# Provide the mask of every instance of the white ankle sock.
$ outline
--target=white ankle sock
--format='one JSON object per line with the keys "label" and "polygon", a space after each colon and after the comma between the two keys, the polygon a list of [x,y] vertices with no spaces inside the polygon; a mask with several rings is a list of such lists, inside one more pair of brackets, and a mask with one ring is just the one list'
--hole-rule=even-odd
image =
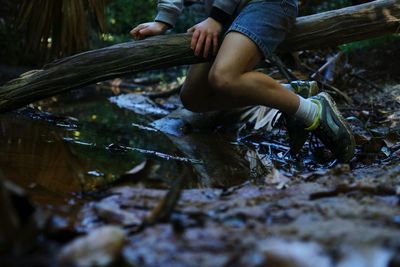
{"label": "white ankle sock", "polygon": [[318,115],[319,111],[319,109],[318,105],[313,102],[309,99],[306,99],[298,95],[299,99],[299,105],[298,109],[294,115],[296,119],[300,120],[307,127],[311,126],[316,119]]}
{"label": "white ankle sock", "polygon": [[294,92],[294,91],[293,87],[289,84],[281,84],[281,85],[290,91]]}

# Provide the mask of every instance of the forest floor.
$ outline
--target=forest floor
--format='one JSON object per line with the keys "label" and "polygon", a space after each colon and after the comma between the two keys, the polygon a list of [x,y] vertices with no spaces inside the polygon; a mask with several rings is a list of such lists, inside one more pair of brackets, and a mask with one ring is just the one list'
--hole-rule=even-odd
{"label": "forest floor", "polygon": [[[0,258],[0,266],[167,266],[197,266],[352,267],[400,267],[400,68],[394,63],[400,60],[399,42],[393,42],[382,47],[356,50],[348,53],[318,76],[322,90],[331,92],[355,133],[357,145],[356,154],[350,164],[338,164],[321,144],[310,138],[298,157],[289,156],[284,123],[278,122],[272,131],[254,130],[254,123],[232,122],[232,114],[195,116],[183,110],[176,96],[149,98],[142,95],[176,88],[182,81],[176,69],[172,70],[172,79],[154,84],[145,76],[102,83],[115,94],[108,103],[113,108],[105,113],[121,109],[117,119],[108,118],[101,122],[100,110],[94,115],[95,106],[68,105],[60,110],[61,103],[91,98],[94,93],[101,94],[100,85],[57,97],[35,104],[36,111],[30,108],[2,115],[1,175],[25,188],[26,193],[21,193],[10,185],[4,187],[25,199],[30,197],[30,220],[23,219],[18,234],[10,240],[1,240],[0,245],[9,244],[9,251]],[[298,57],[303,66],[293,72],[297,77],[305,79],[339,51],[302,52]],[[17,121],[35,121],[26,131]],[[272,66],[266,71],[283,80]],[[22,169],[31,176],[21,181],[23,174],[16,169]],[[39,163],[30,158],[45,158],[46,164]],[[38,147],[51,148],[51,152],[38,151]],[[62,158],[53,165],[48,162],[57,157]],[[40,171],[32,171],[34,165],[40,165]],[[48,177],[34,180],[32,175]],[[35,143],[23,141],[28,138],[35,139]],[[89,117],[92,124],[82,123]],[[138,139],[130,143],[132,134]],[[70,188],[61,194],[63,186]],[[142,117],[132,120],[140,112]],[[87,174],[93,178],[87,183]],[[336,81],[328,82],[333,75]],[[1,207],[5,213],[11,210]],[[57,127],[66,132],[57,132]],[[99,182],[92,177],[101,177]]]}

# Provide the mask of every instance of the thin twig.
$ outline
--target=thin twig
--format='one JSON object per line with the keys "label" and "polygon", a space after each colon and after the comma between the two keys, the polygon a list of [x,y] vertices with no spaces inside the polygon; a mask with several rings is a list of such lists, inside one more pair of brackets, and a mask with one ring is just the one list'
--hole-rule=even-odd
{"label": "thin twig", "polygon": [[130,229],[130,234],[135,234],[141,232],[148,227],[154,225],[159,222],[167,222],[169,219],[174,209],[180,198],[184,185],[186,174],[182,173],[178,178],[174,180],[169,190],[166,194],[150,212],[150,214],[146,217],[144,219],[141,224],[137,227]]}
{"label": "thin twig", "polygon": [[322,66],[315,72],[310,76],[312,79],[316,79],[314,78],[319,75],[327,68],[331,65],[334,64],[342,57],[343,53],[342,51],[341,51],[336,54],[336,55],[332,57]]}
{"label": "thin twig", "polygon": [[343,92],[339,89],[331,85],[327,84],[327,83],[317,79],[316,81],[318,82],[325,87],[326,87],[330,89],[338,94],[343,97],[348,104],[352,104],[353,102],[353,101],[347,94]]}
{"label": "thin twig", "polygon": [[169,218],[173,210],[180,198],[184,183],[185,174],[181,174],[178,178],[174,180],[172,184],[170,189],[164,197],[151,212],[149,216],[143,221],[143,225],[148,226],[153,225],[158,222],[163,221],[167,221]]}
{"label": "thin twig", "polygon": [[171,159],[183,162],[186,162],[194,164],[202,164],[203,162],[199,160],[176,156],[171,155],[155,151],[143,149],[133,147],[123,146],[119,146],[123,149],[139,152],[145,154],[155,155],[155,156],[169,160]]}

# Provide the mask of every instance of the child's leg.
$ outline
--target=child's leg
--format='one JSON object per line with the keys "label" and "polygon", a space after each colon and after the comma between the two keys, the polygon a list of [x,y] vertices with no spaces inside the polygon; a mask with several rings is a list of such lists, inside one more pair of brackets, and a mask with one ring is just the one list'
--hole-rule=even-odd
{"label": "child's leg", "polygon": [[[234,32],[229,32],[225,38],[213,64],[202,64],[194,67],[190,70],[181,95],[183,104],[194,111],[207,111],[254,105],[263,105],[275,108],[293,116],[303,122],[304,127],[309,127],[315,129],[317,135],[331,150],[339,160],[346,162],[354,156],[354,138],[350,129],[331,99],[327,94],[320,94],[311,100],[302,98],[286,89],[270,77],[262,73],[250,71],[261,58],[261,54],[254,43],[244,35]],[[301,125],[298,131],[302,131]]]}
{"label": "child's leg", "polygon": [[209,63],[199,64],[191,67],[186,81],[181,94],[182,101],[186,107],[194,111],[208,111],[217,110],[254,105],[263,105],[275,108],[289,114],[293,114],[297,111],[299,104],[299,97],[286,89],[272,78],[262,73],[252,71],[253,67],[261,60],[262,55],[255,43],[243,34],[235,32],[229,32],[224,39],[217,56],[213,64]]}
{"label": "child's leg", "polygon": [[276,108],[286,113],[293,114],[296,112],[299,105],[299,98],[293,93],[289,91],[269,76],[263,73],[251,71],[258,62],[262,59],[262,55],[256,44],[243,34],[236,32],[229,32],[226,36],[222,44],[219,52],[209,74],[209,80],[215,90],[227,96],[240,100],[243,105],[264,105],[269,107]]}
{"label": "child's leg", "polygon": [[324,92],[310,99],[305,99],[294,94],[286,89],[270,77],[262,73],[252,71],[253,68],[263,56],[268,56],[284,38],[296,13],[296,3],[288,0],[281,1],[253,1],[245,7],[231,25],[213,64],[204,64],[192,67],[186,81],[181,94],[182,101],[187,108],[199,112],[254,105],[263,105],[278,109],[296,119],[299,123],[298,131],[313,130],[324,143],[336,156],[340,161],[349,161],[354,154],[354,137],[346,122],[337,109],[332,99]]}
{"label": "child's leg", "polygon": [[225,96],[215,90],[209,81],[209,73],[212,66],[213,62],[209,63],[204,63],[192,65],[189,70],[184,84],[180,95],[183,105],[188,109],[194,112],[204,112],[228,109],[242,107],[243,105],[241,100],[237,101],[234,99],[230,99],[231,101],[226,101],[227,96]]}
{"label": "child's leg", "polygon": [[180,97],[183,104],[187,109],[196,112],[204,112],[214,110],[214,102],[213,91],[208,81],[208,74],[211,67],[213,63],[202,63],[190,66],[189,70],[187,74],[186,78],[181,90]]}

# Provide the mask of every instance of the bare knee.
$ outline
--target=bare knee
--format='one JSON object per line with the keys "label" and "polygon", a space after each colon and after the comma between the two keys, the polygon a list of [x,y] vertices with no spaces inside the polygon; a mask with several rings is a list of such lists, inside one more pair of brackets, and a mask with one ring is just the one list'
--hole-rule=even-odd
{"label": "bare knee", "polygon": [[222,68],[213,66],[210,71],[208,76],[208,80],[211,86],[215,93],[219,94],[230,95],[234,94],[234,88],[235,81],[238,77],[229,72],[229,70],[227,69]]}

